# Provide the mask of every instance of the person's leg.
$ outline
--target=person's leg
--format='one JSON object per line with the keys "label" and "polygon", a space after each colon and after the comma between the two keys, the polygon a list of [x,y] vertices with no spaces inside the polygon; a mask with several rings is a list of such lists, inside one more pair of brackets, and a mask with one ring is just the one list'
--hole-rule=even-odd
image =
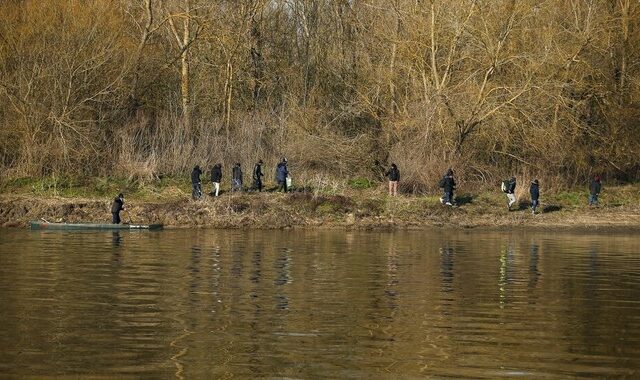
{"label": "person's leg", "polygon": [[392,196],[393,194],[393,183],[394,182],[390,181],[388,183],[388,192],[389,196]]}
{"label": "person's leg", "polygon": [[535,213],[538,205],[538,201],[537,199],[533,199],[532,202],[531,209],[532,207],[532,213],[536,214]]}
{"label": "person's leg", "polygon": [[454,192],[452,191],[448,193],[448,198],[447,196],[448,201],[447,204],[449,205],[453,205],[454,197]]}
{"label": "person's leg", "polygon": [[393,181],[393,196],[397,196],[398,181]]}
{"label": "person's leg", "polygon": [[258,190],[260,193],[262,190],[263,184],[262,186],[262,181],[260,178],[257,180]]}
{"label": "person's leg", "polygon": [[213,182],[215,195],[217,197],[219,194],[219,190],[220,184],[217,182]]}
{"label": "person's leg", "polygon": [[286,193],[288,192],[288,188],[286,178],[285,181],[283,183],[284,192]]}

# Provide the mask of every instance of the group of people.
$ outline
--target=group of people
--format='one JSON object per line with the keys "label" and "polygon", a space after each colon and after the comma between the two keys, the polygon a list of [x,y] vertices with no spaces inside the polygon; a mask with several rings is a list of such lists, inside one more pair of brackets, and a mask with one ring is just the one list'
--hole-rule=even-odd
{"label": "group of people", "polygon": [[[290,181],[286,158],[282,158],[280,162],[277,164],[275,176],[279,191],[287,192]],[[252,176],[252,183],[250,190],[261,192],[264,189],[263,180],[264,175],[262,167],[264,163],[260,158],[253,167]],[[202,183],[200,177],[203,173],[199,165],[196,165],[191,172],[192,194],[192,199],[197,200],[202,197]],[[219,196],[220,186],[222,179],[222,164],[216,163],[212,168],[210,174],[210,180],[212,184],[212,190],[211,194],[215,196]],[[240,163],[235,163],[232,169],[231,188],[233,192],[243,191],[243,171]]]}
{"label": "group of people", "polygon": [[[454,191],[456,187],[453,171],[450,167],[437,185],[444,191],[440,201],[443,205],[453,206],[454,200]],[[275,178],[278,185],[278,191],[288,192],[290,188],[290,179],[286,158],[282,158],[276,167]],[[502,182],[501,189],[506,194],[508,211],[510,211],[517,200],[515,194],[517,182],[513,175],[511,178]],[[400,179],[400,171],[394,162],[384,174],[389,180],[389,196],[397,196],[398,186]],[[202,198],[202,188],[200,176],[204,173],[197,164],[193,169],[191,174],[192,190],[192,198],[196,200]],[[262,169],[263,162],[260,158],[254,166],[252,173],[253,182],[250,190],[262,192],[263,187],[263,179],[264,175]],[[219,162],[212,167],[210,174],[210,179],[212,183],[212,195],[218,197],[222,178],[222,166]],[[589,188],[589,207],[598,206],[598,197],[602,188],[600,177],[596,175],[591,182]],[[120,224],[120,212],[125,210],[124,203],[124,197],[121,192],[114,200],[111,207],[112,223]],[[243,191],[243,174],[240,163],[236,163],[232,170],[232,192]],[[531,199],[531,210],[534,215],[539,205],[540,192],[538,179],[534,179],[529,186],[529,192]]]}
{"label": "group of people", "polygon": [[[441,204],[451,206],[453,206],[454,198],[454,192],[456,185],[453,174],[453,171],[450,167],[437,185],[443,190],[443,195],[440,199]],[[501,189],[506,194],[507,200],[507,207],[510,212],[513,206],[517,201],[515,193],[517,183],[514,175],[511,178],[502,182]],[[392,163],[389,169],[385,172],[385,176],[389,178],[389,196],[397,196],[398,184],[400,180],[400,172],[396,164]],[[597,174],[591,182],[589,188],[589,207],[593,207],[598,205],[598,197],[601,191],[601,185],[600,178]],[[538,179],[534,179],[529,186],[529,192],[531,200],[531,210],[532,214],[536,214],[539,203],[540,192]]]}

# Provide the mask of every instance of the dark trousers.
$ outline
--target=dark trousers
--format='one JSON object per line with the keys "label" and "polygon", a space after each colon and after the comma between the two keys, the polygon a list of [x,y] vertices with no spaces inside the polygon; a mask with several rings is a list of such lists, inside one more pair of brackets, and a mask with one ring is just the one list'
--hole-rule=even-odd
{"label": "dark trousers", "polygon": [[199,183],[192,183],[192,197],[195,201],[195,199],[200,199],[202,195],[201,186],[201,184]]}
{"label": "dark trousers", "polygon": [[538,199],[532,199],[531,206],[532,210],[535,211],[536,211],[537,207],[538,207],[539,203]]}
{"label": "dark trousers", "polygon": [[284,181],[278,181],[278,191],[284,191],[286,193],[288,191],[287,187],[286,180]]}
{"label": "dark trousers", "polygon": [[121,221],[120,218],[119,212],[115,212],[117,213],[112,213],[112,223],[115,224],[120,224]]}
{"label": "dark trousers", "polygon": [[261,178],[256,178],[258,179],[254,179],[253,188],[254,190],[258,190],[260,193],[262,190],[263,186]]}

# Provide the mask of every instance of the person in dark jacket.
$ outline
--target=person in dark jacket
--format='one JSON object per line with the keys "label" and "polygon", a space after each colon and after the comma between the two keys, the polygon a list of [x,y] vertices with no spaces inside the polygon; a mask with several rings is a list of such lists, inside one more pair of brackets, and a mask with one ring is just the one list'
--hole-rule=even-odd
{"label": "person in dark jacket", "polygon": [[191,174],[192,190],[192,199],[196,200],[200,199],[202,195],[200,175],[202,174],[202,172],[198,164],[193,169]]}
{"label": "person in dark jacket", "polygon": [[400,172],[395,163],[392,163],[390,168],[389,169],[385,174],[385,176],[389,178],[389,195],[392,196],[397,196],[397,192],[398,184],[400,180]]}
{"label": "person in dark jacket", "polygon": [[513,176],[509,179],[507,186],[506,193],[508,201],[508,210],[511,211],[511,206],[516,203],[515,191],[516,185],[516,178],[517,177]]}
{"label": "person in dark jacket", "polygon": [[590,184],[589,189],[590,193],[589,198],[589,207],[597,206],[599,204],[598,197],[601,191],[602,186],[601,185],[600,177],[596,174]]}
{"label": "person in dark jacket", "polygon": [[253,189],[258,191],[261,192],[263,187],[262,178],[264,175],[262,172],[262,166],[263,162],[264,161],[260,160],[255,164],[253,171]]}
{"label": "person in dark jacket", "polygon": [[277,164],[276,173],[276,180],[278,184],[278,191],[284,191],[285,193],[288,191],[287,186],[287,178],[289,174],[287,166],[287,158],[282,158],[281,162]]}
{"label": "person in dark jacket", "polygon": [[529,190],[531,198],[531,204],[532,214],[535,214],[537,208],[539,204],[539,181],[536,179],[534,179],[531,184]]}
{"label": "person in dark jacket", "polygon": [[456,188],[456,184],[453,175],[453,171],[450,167],[447,171],[445,175],[440,182],[441,187],[444,193],[442,198],[440,198],[441,203],[446,205],[453,206],[454,195],[454,191]]}
{"label": "person in dark jacket", "polygon": [[112,219],[112,223],[115,224],[120,224],[121,221],[119,213],[124,210],[125,210],[124,203],[124,197],[122,193],[120,193],[114,200],[111,207]]}
{"label": "person in dark jacket", "polygon": [[220,163],[216,163],[213,167],[211,171],[211,180],[213,187],[213,191],[212,191],[216,197],[219,195],[220,183],[221,183],[222,175],[221,165]]}
{"label": "person in dark jacket", "polygon": [[242,191],[243,181],[243,175],[240,163],[236,163],[232,170],[232,191]]}

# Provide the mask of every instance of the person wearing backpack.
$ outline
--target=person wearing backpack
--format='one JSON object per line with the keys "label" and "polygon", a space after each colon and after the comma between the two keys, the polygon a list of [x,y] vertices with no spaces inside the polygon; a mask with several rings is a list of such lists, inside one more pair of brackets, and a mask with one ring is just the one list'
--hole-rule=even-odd
{"label": "person wearing backpack", "polygon": [[453,177],[453,171],[450,167],[447,171],[444,177],[440,180],[439,185],[443,190],[444,193],[440,200],[441,203],[449,206],[453,206],[454,192],[456,185],[455,181]]}
{"label": "person wearing backpack", "polygon": [[516,185],[516,177],[512,176],[509,180],[505,181],[503,181],[502,185],[502,189],[506,194],[508,202],[508,210],[511,211],[511,206],[516,203],[515,191]]}
{"label": "person wearing backpack", "polygon": [[536,215],[535,214],[537,208],[539,204],[539,181],[536,179],[534,179],[531,184],[529,190],[531,198],[531,204],[532,214]]}
{"label": "person wearing backpack", "polygon": [[287,180],[289,173],[287,166],[287,158],[282,158],[281,162],[278,163],[276,169],[276,181],[278,185],[278,191],[283,191],[285,194],[288,191]]}

